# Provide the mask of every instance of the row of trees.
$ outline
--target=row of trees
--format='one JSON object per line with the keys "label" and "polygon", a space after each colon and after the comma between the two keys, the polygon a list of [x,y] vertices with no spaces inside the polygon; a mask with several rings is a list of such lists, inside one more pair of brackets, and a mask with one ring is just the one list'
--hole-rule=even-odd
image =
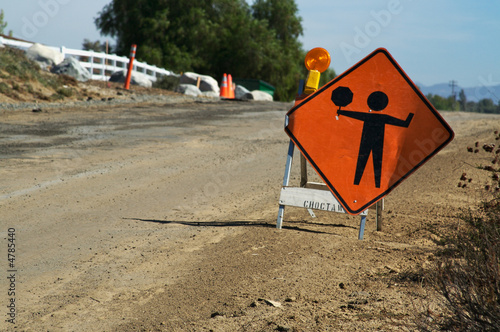
{"label": "row of trees", "polygon": [[[95,20],[96,25],[103,35],[109,35],[116,38],[115,53],[128,55],[131,44],[138,44],[137,59],[178,72],[193,71],[221,79],[224,73],[231,73],[233,77],[261,79],[268,82],[276,87],[275,96],[276,100],[292,100],[298,85],[298,80],[307,74],[303,62],[306,53],[298,39],[303,33],[301,18],[298,14],[298,8],[294,0],[255,0],[251,6],[244,0],[185,0],[181,2],[177,0],[113,0],[110,4],[106,5]],[[332,69],[322,76],[332,79],[335,74]]]}
{"label": "row of trees", "polygon": [[461,90],[458,99],[454,96],[444,97],[438,95],[430,94],[426,96],[435,108],[439,110],[460,111],[472,112],[487,113],[493,113],[500,114],[500,101],[496,104],[492,99],[488,98],[482,99],[477,102],[467,101],[466,94],[465,96],[464,90]]}

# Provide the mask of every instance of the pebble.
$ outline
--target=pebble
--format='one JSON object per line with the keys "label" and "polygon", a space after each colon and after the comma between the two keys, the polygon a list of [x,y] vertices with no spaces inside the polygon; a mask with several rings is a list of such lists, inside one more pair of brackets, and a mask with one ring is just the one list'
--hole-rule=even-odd
{"label": "pebble", "polygon": [[219,317],[223,316],[223,314],[217,311],[215,312],[213,312],[210,317],[213,318],[217,317],[221,316]]}
{"label": "pebble", "polygon": [[280,302],[266,299],[259,298],[261,299],[258,299],[258,301],[262,301],[267,304],[274,307],[281,307],[281,303]]}
{"label": "pebble", "polygon": [[356,292],[352,292],[349,296],[350,297],[368,297],[371,295],[367,292],[361,291],[354,291]]}

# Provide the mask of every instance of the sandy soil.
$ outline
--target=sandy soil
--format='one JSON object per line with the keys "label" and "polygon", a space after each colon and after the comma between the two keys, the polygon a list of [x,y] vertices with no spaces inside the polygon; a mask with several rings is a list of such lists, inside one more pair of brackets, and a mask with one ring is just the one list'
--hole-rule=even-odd
{"label": "sandy soil", "polygon": [[[498,129],[500,116],[448,112],[444,115],[456,132],[456,140],[390,194],[385,201],[383,232],[376,232],[373,213],[369,213],[364,241],[357,240],[359,217],[319,212],[314,219],[303,209],[286,207],[284,229],[278,231],[275,226],[288,142],[282,128],[285,112],[292,106],[286,103],[185,101],[179,103],[107,106],[73,109],[48,109],[34,114],[31,110],[0,111],[0,188],[2,271],[6,265],[7,229],[15,228],[16,258],[16,325],[5,323],[8,285],[5,273],[1,275],[1,330],[34,331],[392,331],[415,330],[414,314],[434,301],[426,283],[414,282],[413,274],[432,265],[436,239],[428,230],[429,226],[439,227],[455,221],[460,208],[473,205],[478,198],[474,191],[457,188],[458,178],[481,158],[466,152],[466,146],[477,140],[488,140],[493,129]],[[298,162],[292,168],[292,183],[299,183]]]}

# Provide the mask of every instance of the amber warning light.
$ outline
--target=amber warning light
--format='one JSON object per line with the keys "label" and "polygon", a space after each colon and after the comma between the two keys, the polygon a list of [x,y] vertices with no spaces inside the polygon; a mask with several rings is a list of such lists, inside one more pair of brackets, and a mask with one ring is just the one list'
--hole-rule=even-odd
{"label": "amber warning light", "polygon": [[309,72],[306,82],[304,90],[304,94],[310,94],[314,92],[318,89],[320,77],[320,73],[326,71],[330,65],[331,59],[330,54],[325,49],[318,47],[310,50],[307,54],[305,58],[305,65]]}

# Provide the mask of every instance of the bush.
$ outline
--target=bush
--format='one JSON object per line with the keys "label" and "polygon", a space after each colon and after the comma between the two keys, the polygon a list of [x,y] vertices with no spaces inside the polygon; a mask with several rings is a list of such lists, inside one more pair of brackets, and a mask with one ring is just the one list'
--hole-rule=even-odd
{"label": "bush", "polygon": [[[482,145],[482,151],[486,153],[491,161],[490,165],[478,166],[488,177],[488,183],[481,188],[484,192],[484,201],[476,209],[472,209],[462,212],[459,218],[466,226],[444,238],[446,247],[440,251],[432,277],[434,286],[441,298],[444,312],[439,318],[426,313],[427,323],[420,327],[424,330],[469,331],[500,331],[500,202],[499,161],[500,149],[495,149],[495,143],[490,143]],[[465,188],[464,184],[471,181],[464,172],[460,179],[459,187]],[[466,149],[472,153],[482,152],[477,141],[474,147]],[[495,131],[495,140],[500,139],[499,133]]]}
{"label": "bush", "polygon": [[[5,47],[0,49],[0,93],[17,100],[19,97],[15,91],[24,92],[25,86],[29,92],[35,94],[33,87],[31,86],[31,82],[38,82],[45,87],[54,91],[54,99],[59,100],[73,95],[74,91],[64,87],[65,85],[74,86],[78,84],[74,78],[64,75],[57,75],[42,71],[38,64],[26,57],[23,51],[10,47]],[[24,82],[24,85],[20,85],[20,82]]]}
{"label": "bush", "polygon": [[500,213],[498,206],[493,208],[486,208],[476,212],[472,212],[462,215],[461,219],[466,222],[467,227],[448,240],[452,249],[438,261],[442,264],[437,266],[435,278],[437,290],[444,298],[448,315],[438,324],[441,329],[461,331],[500,331],[500,273],[499,269],[500,245]]}
{"label": "bush", "polygon": [[0,82],[0,93],[3,94],[7,95],[8,92],[9,94],[10,88],[6,83],[3,82]]}
{"label": "bush", "polygon": [[174,91],[176,90],[180,83],[180,77],[172,76],[162,76],[161,78],[157,79],[157,80],[153,85],[154,88],[158,88],[167,90]]}
{"label": "bush", "polygon": [[73,96],[74,92],[74,90],[70,88],[63,87],[56,90],[57,94],[58,94],[64,97],[69,97]]}
{"label": "bush", "polygon": [[0,50],[0,72],[3,72],[2,78],[7,78],[12,76],[17,77],[24,80],[30,80],[37,79],[41,75],[40,73],[41,71],[38,65],[30,59],[26,58],[23,51],[13,48],[9,47],[5,47]]}

